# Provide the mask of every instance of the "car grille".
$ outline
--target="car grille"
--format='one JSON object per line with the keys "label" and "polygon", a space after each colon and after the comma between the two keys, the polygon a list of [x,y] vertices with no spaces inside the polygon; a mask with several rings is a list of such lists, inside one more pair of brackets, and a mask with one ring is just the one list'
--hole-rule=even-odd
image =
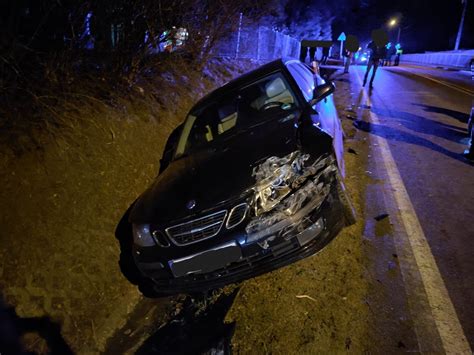
{"label": "car grille", "polygon": [[227,213],[226,209],[215,213],[167,228],[166,232],[168,236],[176,245],[181,246],[190,244],[210,238],[218,234],[224,222]]}
{"label": "car grille", "polygon": [[245,218],[248,210],[248,206],[247,203],[243,203],[236,206],[230,211],[229,216],[226,223],[226,229],[230,229],[236,226],[242,222]]}
{"label": "car grille", "polygon": [[268,250],[268,252],[260,252],[244,258],[221,269],[205,274],[195,274],[185,277],[167,279],[153,278],[154,282],[158,285],[158,290],[164,290],[168,288],[174,291],[181,290],[188,292],[191,290],[201,290],[207,288],[216,288],[232,282],[239,282],[243,280],[263,273],[285,265],[313,254],[320,249],[332,239],[343,226],[341,223],[335,230],[334,234],[327,231],[318,238],[316,238],[301,248],[295,237],[288,241],[283,241],[278,246]]}

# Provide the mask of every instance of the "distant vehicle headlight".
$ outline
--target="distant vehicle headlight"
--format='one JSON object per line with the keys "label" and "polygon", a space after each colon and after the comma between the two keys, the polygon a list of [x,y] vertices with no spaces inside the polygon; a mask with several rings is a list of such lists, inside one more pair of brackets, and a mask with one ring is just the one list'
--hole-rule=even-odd
{"label": "distant vehicle headlight", "polygon": [[134,244],[142,247],[146,247],[155,246],[156,244],[150,232],[150,225],[148,224],[143,224],[139,225],[133,224],[133,236]]}

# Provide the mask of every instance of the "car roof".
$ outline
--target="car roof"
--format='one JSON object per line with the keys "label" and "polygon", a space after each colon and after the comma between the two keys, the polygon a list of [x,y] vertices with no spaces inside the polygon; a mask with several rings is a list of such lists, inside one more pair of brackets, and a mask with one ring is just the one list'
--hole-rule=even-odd
{"label": "car roof", "polygon": [[226,93],[227,93],[252,82],[264,76],[279,70],[284,70],[289,63],[294,62],[302,63],[297,59],[289,57],[283,57],[263,65],[230,81],[222,86],[214,90],[202,98],[195,104],[191,110],[191,112],[196,111],[212,102],[214,102]]}

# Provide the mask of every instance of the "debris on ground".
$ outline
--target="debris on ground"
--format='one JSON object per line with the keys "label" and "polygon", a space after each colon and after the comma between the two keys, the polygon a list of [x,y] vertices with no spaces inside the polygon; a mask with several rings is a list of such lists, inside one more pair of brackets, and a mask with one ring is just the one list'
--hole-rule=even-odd
{"label": "debris on ground", "polygon": [[303,299],[301,298],[306,298],[311,300],[315,302],[317,302],[316,299],[315,299],[312,297],[308,295],[297,295],[296,298]]}
{"label": "debris on ground", "polygon": [[399,341],[398,344],[398,348],[406,348],[405,344],[401,341]]}
{"label": "debris on ground", "polygon": [[351,338],[347,337],[345,341],[345,345],[347,350],[349,350],[352,342]]}
{"label": "debris on ground", "polygon": [[396,264],[392,261],[389,261],[387,265],[388,270],[392,270],[396,268]]}
{"label": "debris on ground", "polygon": [[386,213],[383,213],[373,218],[377,221],[380,221],[388,217],[390,215]]}

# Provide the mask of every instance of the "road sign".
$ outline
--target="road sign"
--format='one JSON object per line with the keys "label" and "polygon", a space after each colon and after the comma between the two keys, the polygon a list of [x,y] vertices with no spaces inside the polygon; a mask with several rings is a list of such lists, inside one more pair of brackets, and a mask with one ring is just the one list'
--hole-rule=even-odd
{"label": "road sign", "polygon": [[340,49],[340,57],[342,60],[343,50],[343,43],[346,39],[346,36],[344,32],[341,32],[341,33],[338,38],[338,42],[339,41],[341,42]]}

